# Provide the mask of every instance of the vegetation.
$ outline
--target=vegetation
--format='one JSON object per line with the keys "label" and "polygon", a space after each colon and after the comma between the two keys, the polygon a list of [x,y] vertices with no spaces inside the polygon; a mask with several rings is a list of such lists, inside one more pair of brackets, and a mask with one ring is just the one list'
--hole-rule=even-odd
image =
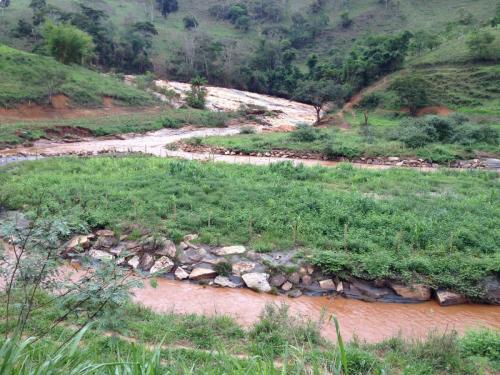
{"label": "vegetation", "polygon": [[159,130],[163,128],[179,128],[185,125],[191,125],[201,127],[224,127],[230,118],[236,115],[231,113],[220,113],[189,109],[170,109],[161,111],[146,111],[127,114],[107,115],[74,119],[15,122],[4,124],[0,128],[0,148],[37,140],[43,138],[71,137],[83,133],[95,136],[102,136],[129,133],[143,133],[148,131]]}
{"label": "vegetation", "polygon": [[[483,278],[498,271],[499,267],[495,249],[499,241],[497,228],[498,206],[498,184],[496,172],[424,172],[408,170],[368,171],[346,166],[332,169],[293,167],[289,164],[278,164],[260,168],[249,166],[210,164],[142,157],[129,158],[57,159],[7,166],[0,178],[2,205],[12,209],[30,209],[40,198],[51,211],[63,213],[74,221],[94,228],[121,227],[130,223],[142,224],[151,230],[176,238],[179,233],[200,232],[200,241],[210,244],[246,244],[258,251],[300,247],[326,272],[345,276],[352,275],[366,279],[388,278],[422,282],[430,286],[450,288],[475,299],[483,294],[480,283]],[[210,218],[207,222],[206,212],[211,212]]]}
{"label": "vegetation", "polygon": [[154,100],[151,95],[143,91],[127,85],[115,78],[97,73],[75,65],[68,66],[60,63],[49,57],[44,57],[19,51],[0,44],[0,69],[3,73],[0,77],[0,106],[9,107],[28,102],[45,103],[50,102],[53,94],[62,94],[68,96],[73,103],[85,106],[101,106],[104,95],[110,97],[127,105],[141,106],[154,104]]}
{"label": "vegetation", "polygon": [[204,86],[207,83],[205,79],[201,77],[196,77],[191,80],[191,90],[187,93],[186,102],[190,107],[200,109],[205,109],[206,102],[207,90]]}
{"label": "vegetation", "polygon": [[43,36],[45,40],[47,49],[52,56],[57,60],[65,64],[75,63],[82,65],[89,61],[92,55],[94,47],[91,36],[75,27],[67,24],[55,25],[51,22],[47,22],[43,30]]}
{"label": "vegetation", "polygon": [[500,129],[498,125],[494,126],[477,123],[464,116],[457,114],[450,117],[428,116],[419,118],[395,117],[375,113],[370,116],[370,121],[356,125],[356,119],[347,116],[347,120],[353,125],[348,129],[316,129],[305,125],[290,133],[242,134],[226,137],[209,137],[199,140],[200,145],[224,147],[233,151],[247,153],[264,153],[276,150],[286,150],[290,152],[314,153],[336,160],[340,158],[355,159],[363,157],[396,156],[417,159],[421,158],[435,163],[447,163],[457,160],[465,160],[485,155],[500,156],[499,143]]}

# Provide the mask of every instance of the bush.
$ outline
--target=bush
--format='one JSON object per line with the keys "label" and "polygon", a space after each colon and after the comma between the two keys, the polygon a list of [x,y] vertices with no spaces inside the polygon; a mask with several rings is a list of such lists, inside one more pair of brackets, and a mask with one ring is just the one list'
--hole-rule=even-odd
{"label": "bush", "polygon": [[324,153],[328,160],[335,160],[344,157],[350,159],[354,159],[362,155],[362,150],[355,146],[342,144],[338,143],[332,142],[325,147]]}
{"label": "bush", "polygon": [[242,134],[255,134],[255,128],[254,128],[250,126],[245,126],[241,128],[239,133]]}
{"label": "bush", "polygon": [[483,330],[479,331],[472,331],[467,333],[460,341],[460,351],[466,356],[480,356],[485,357],[492,361],[500,361],[500,333],[490,330]]}
{"label": "bush", "polygon": [[318,131],[312,127],[308,125],[299,125],[295,131],[290,135],[291,139],[292,139],[299,142],[312,142],[318,139],[319,137]]}
{"label": "bush", "polygon": [[220,275],[223,276],[229,276],[232,272],[232,267],[231,263],[227,262],[221,262],[214,265],[214,267],[215,272]]}
{"label": "bush", "polygon": [[436,142],[449,144],[456,143],[466,145],[473,143],[479,143],[498,144],[499,133],[498,130],[487,125],[481,125],[466,123],[467,119],[463,116],[457,115],[448,117],[434,116],[426,116],[422,118],[412,119],[406,119],[401,122],[400,126],[393,135],[392,138],[404,142],[408,147],[415,148],[422,147],[428,144]]}

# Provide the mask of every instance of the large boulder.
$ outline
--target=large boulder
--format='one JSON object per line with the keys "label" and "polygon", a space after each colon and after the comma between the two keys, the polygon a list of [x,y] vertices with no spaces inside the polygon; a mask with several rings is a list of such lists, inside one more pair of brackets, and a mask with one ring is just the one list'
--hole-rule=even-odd
{"label": "large boulder", "polygon": [[468,302],[464,295],[441,289],[438,289],[436,293],[436,297],[438,301],[441,306],[449,306],[461,304]]}
{"label": "large boulder", "polygon": [[207,256],[207,251],[202,248],[188,248],[190,249],[180,251],[178,257],[178,261],[183,264],[192,264],[200,262],[204,259],[203,258]]}
{"label": "large boulder", "polygon": [[176,247],[173,241],[166,239],[162,239],[162,243],[160,247],[155,251],[155,254],[158,255],[165,256],[171,258],[175,258],[177,251]]}
{"label": "large boulder", "polygon": [[357,280],[353,280],[351,283],[351,291],[354,291],[360,293],[360,295],[367,297],[369,300],[374,299],[381,299],[389,295],[394,295],[391,289],[383,287],[376,287],[367,282]]}
{"label": "large boulder", "polygon": [[290,282],[288,281],[284,283],[281,287],[282,290],[285,291],[289,291],[293,288],[293,284]]}
{"label": "large boulder", "polygon": [[151,274],[163,273],[167,273],[171,271],[173,269],[174,265],[174,264],[171,259],[165,256],[163,256],[157,260],[151,268],[150,271]]}
{"label": "large boulder", "polygon": [[225,256],[229,255],[242,254],[246,252],[246,248],[243,246],[226,246],[228,247],[224,247],[213,249],[212,252],[213,253],[218,256]]}
{"label": "large boulder", "polygon": [[294,272],[288,276],[288,281],[293,284],[296,285],[300,283],[301,276],[299,272]]}
{"label": "large boulder", "polygon": [[270,280],[270,284],[274,287],[281,287],[287,280],[285,276],[280,274],[278,275],[274,275]]}
{"label": "large boulder", "polygon": [[482,281],[482,285],[484,292],[485,296],[485,300],[489,303],[495,304],[498,305],[500,304],[500,282],[499,278],[491,276]]}
{"label": "large boulder", "polygon": [[196,280],[209,279],[214,277],[217,276],[217,272],[210,267],[206,266],[201,266],[193,269],[188,277],[192,280]]}
{"label": "large boulder", "polygon": [[144,271],[148,271],[152,268],[155,263],[155,259],[154,258],[151,254],[147,253],[144,253],[140,258],[140,268]]}
{"label": "large boulder", "polygon": [[108,230],[100,230],[95,233],[98,237],[95,246],[98,249],[105,249],[113,247],[117,242],[114,231]]}
{"label": "large boulder", "polygon": [[268,282],[269,274],[265,273],[247,273],[242,276],[244,282],[247,287],[256,291],[261,292],[271,292],[271,287]]}
{"label": "large boulder", "polygon": [[137,256],[134,256],[127,261],[127,264],[133,268],[134,269],[138,269],[138,268],[140,264],[140,257],[136,255]]}
{"label": "large boulder", "polygon": [[336,290],[336,287],[334,281],[331,279],[327,279],[319,281],[320,288],[324,290]]}
{"label": "large boulder", "polygon": [[419,284],[414,284],[410,286],[406,286],[398,283],[391,283],[390,285],[392,289],[396,292],[396,294],[406,299],[417,301],[426,301],[431,299],[431,290],[429,287]]}

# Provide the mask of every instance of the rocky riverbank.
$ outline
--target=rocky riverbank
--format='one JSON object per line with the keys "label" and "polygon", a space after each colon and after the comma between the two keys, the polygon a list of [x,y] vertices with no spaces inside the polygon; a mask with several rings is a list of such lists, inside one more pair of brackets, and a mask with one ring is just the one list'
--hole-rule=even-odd
{"label": "rocky riverbank", "polygon": [[[61,255],[77,266],[83,257],[90,257],[94,261],[113,261],[119,265],[130,269],[142,276],[157,276],[226,288],[249,288],[258,292],[286,295],[291,298],[297,298],[304,294],[313,296],[338,295],[368,301],[407,303],[423,302],[435,298],[443,306],[459,304],[468,302],[464,296],[445,290],[434,290],[424,285],[405,285],[395,281],[387,280],[370,282],[351,278],[340,278],[336,275],[326,275],[305,258],[300,256],[299,251],[275,252],[261,254],[240,245],[216,247],[196,243],[198,236],[194,234],[185,236],[178,245],[164,237],[146,236],[136,239],[130,239],[130,235],[117,236],[112,230],[99,230],[93,233],[75,236],[63,246]],[[486,302],[500,304],[500,290],[498,280],[490,280],[490,294]]]}
{"label": "rocky riverbank", "polygon": [[321,153],[308,152],[304,151],[286,150],[277,149],[264,152],[248,152],[237,149],[232,149],[219,146],[212,146],[200,145],[184,142],[179,142],[176,147],[184,152],[193,153],[202,153],[232,156],[267,157],[274,158],[293,159],[316,160],[339,162],[349,162],[357,164],[361,164],[402,167],[423,168],[437,168],[441,166],[452,168],[475,169],[497,169],[499,164],[497,159],[484,159],[458,160],[445,165],[442,165],[419,158],[387,157],[363,157],[354,159],[350,159],[342,157],[332,159]]}

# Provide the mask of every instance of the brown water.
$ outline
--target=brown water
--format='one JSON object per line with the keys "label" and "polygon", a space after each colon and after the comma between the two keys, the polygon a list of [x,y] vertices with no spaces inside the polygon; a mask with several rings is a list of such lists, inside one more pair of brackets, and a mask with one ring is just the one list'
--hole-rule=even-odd
{"label": "brown water", "polygon": [[[152,288],[147,282],[144,289],[135,290],[134,301],[142,304],[158,312],[166,312],[208,314],[226,314],[236,318],[238,322],[247,326],[256,321],[266,303],[287,303],[292,313],[316,320],[320,318],[324,309],[328,318],[332,313],[338,317],[343,335],[347,340],[355,336],[368,342],[377,342],[401,333],[405,337],[425,337],[431,329],[441,332],[455,330],[462,332],[469,328],[486,327],[500,329],[500,307],[470,304],[446,307],[442,307],[433,301],[420,304],[395,304],[371,303],[341,298],[313,297],[303,296],[297,299],[256,293],[247,289],[236,289],[218,288],[168,280],[159,279],[157,288]],[[335,340],[335,330],[331,324],[324,324],[322,331],[323,337]]]}

